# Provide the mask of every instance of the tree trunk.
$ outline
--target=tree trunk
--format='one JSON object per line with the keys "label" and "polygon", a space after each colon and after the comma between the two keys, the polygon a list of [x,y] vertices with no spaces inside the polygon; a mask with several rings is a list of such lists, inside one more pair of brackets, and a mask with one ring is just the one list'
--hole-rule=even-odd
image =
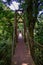
{"label": "tree trunk", "polygon": [[26,21],[24,19],[23,23],[24,21],[24,40],[26,43]]}
{"label": "tree trunk", "polygon": [[17,43],[18,38],[17,33],[17,21],[18,23],[17,18],[17,12],[15,12],[15,39]]}
{"label": "tree trunk", "polygon": [[30,21],[29,24],[29,39],[30,51],[33,59],[34,59],[34,55],[33,57],[34,53],[34,32],[35,20],[34,19]]}

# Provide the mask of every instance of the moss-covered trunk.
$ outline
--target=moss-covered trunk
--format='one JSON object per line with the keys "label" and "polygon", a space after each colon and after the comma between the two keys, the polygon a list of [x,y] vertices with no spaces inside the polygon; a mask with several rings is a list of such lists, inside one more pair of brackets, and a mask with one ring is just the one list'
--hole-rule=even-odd
{"label": "moss-covered trunk", "polygon": [[[28,25],[29,33],[29,40],[30,50],[33,57],[34,49],[34,40],[33,42],[34,34],[34,29],[35,23],[37,19],[38,9],[38,1],[34,0],[36,1],[30,0],[28,2],[27,0],[28,8],[27,6],[27,11],[28,17],[27,15],[28,21],[28,23],[29,27]],[[33,5],[34,5],[35,6],[33,6]],[[34,7],[34,10],[33,8]],[[33,13],[33,11],[34,11],[34,12]]]}
{"label": "moss-covered trunk", "polygon": [[35,22],[33,22],[33,19],[31,23],[30,21],[29,28],[29,39],[30,51],[33,58],[34,50],[34,40],[33,42],[34,34],[34,30]]}

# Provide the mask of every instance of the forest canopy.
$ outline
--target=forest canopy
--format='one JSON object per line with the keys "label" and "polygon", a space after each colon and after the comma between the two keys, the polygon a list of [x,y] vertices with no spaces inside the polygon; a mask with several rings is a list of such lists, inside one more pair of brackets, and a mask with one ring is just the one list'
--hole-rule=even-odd
{"label": "forest canopy", "polygon": [[[15,32],[14,29],[15,16],[14,18],[15,14],[15,11],[16,9],[21,9],[25,11],[24,14],[24,16],[21,17],[24,17],[25,16],[25,20],[28,31],[29,30],[28,34],[30,34],[30,37],[35,41],[34,48],[34,55],[33,53],[34,57],[34,61],[36,64],[37,65],[43,65],[43,0],[4,0],[0,0],[0,65],[10,65],[11,63],[12,50],[13,36],[13,32]],[[17,8],[14,7],[16,7],[14,4],[13,7],[14,9],[11,8],[12,2],[14,1],[18,4],[17,5]],[[22,29],[23,27],[23,25],[22,24],[18,24],[19,28]],[[14,51],[15,50],[16,44],[15,42]],[[13,40],[15,41],[15,39]]]}

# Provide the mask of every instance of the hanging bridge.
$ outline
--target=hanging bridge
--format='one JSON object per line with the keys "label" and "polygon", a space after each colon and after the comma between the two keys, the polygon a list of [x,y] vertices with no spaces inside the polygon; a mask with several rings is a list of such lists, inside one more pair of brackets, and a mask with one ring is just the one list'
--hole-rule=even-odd
{"label": "hanging bridge", "polygon": [[[22,24],[23,22],[24,25],[24,33],[23,31],[24,35],[23,34],[24,37],[20,39],[18,39],[18,33],[17,29],[18,21],[21,17],[22,18],[21,15],[20,16],[19,18],[17,18],[17,14],[19,11],[16,11],[15,19],[15,23],[13,24],[15,24],[14,28],[15,32],[15,38],[14,35],[13,36],[13,40],[12,53],[12,61],[11,65],[35,65],[30,52],[30,48],[29,45],[27,49],[26,45],[27,41],[26,38],[26,23],[24,19],[22,19]],[[14,46],[16,40],[16,47],[14,52]],[[22,15],[23,11],[21,9],[20,12]],[[21,23],[21,20],[18,22]],[[15,39],[15,42],[14,40]]]}

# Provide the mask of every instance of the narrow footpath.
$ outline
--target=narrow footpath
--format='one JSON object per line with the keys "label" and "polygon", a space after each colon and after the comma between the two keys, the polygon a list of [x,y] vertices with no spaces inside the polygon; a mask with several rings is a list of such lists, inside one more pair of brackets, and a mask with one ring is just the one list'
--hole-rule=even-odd
{"label": "narrow footpath", "polygon": [[30,52],[30,48],[28,49],[27,49],[23,39],[19,39],[16,47],[15,53],[12,59],[12,65],[35,65],[32,59]]}

